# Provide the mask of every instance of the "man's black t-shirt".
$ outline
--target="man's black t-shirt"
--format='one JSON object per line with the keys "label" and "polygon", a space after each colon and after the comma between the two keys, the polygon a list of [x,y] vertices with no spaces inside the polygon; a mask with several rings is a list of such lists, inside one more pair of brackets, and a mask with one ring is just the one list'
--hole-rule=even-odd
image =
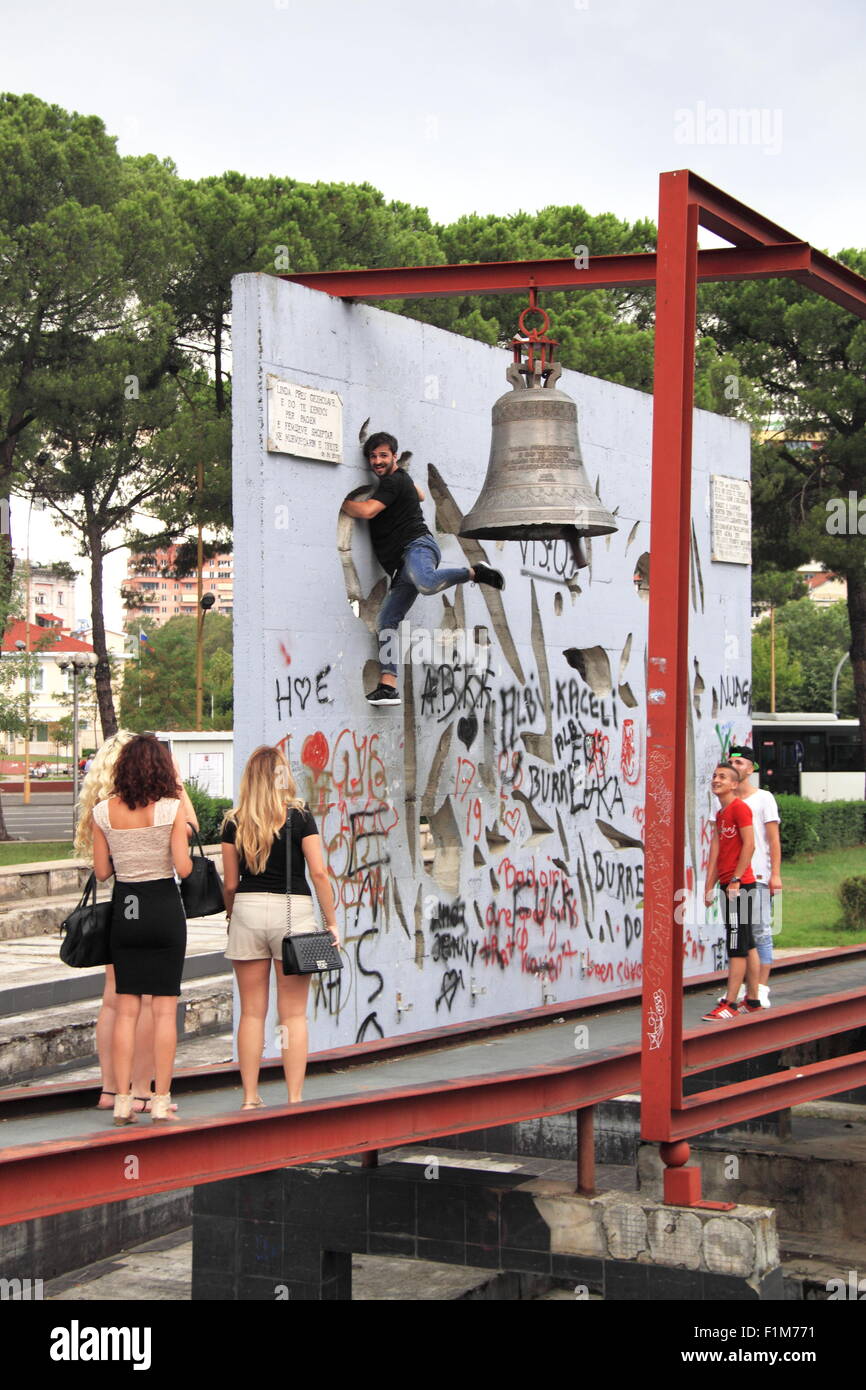
{"label": "man's black t-shirt", "polygon": [[[254,892],[285,893],[287,880],[286,865],[286,828],[284,824],[274,839],[270,853],[263,872],[257,875],[251,873],[243,857],[239,853],[240,879],[237,893]],[[312,896],[305,877],[305,862],[300,841],[310,835],[318,834],[316,823],[307,806],[303,812],[293,810],[292,815],[292,893]],[[236,839],[236,824],[228,820],[222,830],[222,841],[234,844]]]}
{"label": "man's black t-shirt", "polygon": [[424,521],[415,485],[406,471],[399,469],[382,478],[370,500],[384,503],[385,509],[370,520],[369,527],[374,552],[379,563],[388,575],[393,575],[399,564],[406,546],[413,540],[430,533]]}

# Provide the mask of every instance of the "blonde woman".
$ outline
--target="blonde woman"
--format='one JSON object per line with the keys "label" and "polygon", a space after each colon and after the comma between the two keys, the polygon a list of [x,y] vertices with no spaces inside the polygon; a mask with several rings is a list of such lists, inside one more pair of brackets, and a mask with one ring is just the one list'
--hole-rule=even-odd
{"label": "blonde woman", "polygon": [[[74,847],[79,858],[93,860],[93,812],[96,805],[114,793],[114,770],[122,748],[136,736],[130,731],[120,730],[102,743],[94,756],[80,789]],[[114,1031],[117,1018],[117,1000],[114,965],[105,966],[105,982],[102,1001],[96,1025],[96,1042],[101,1074],[101,1089],[97,1109],[113,1109],[117,1089],[113,1060]],[[154,1049],[152,995],[144,995],[135,1037],[133,1072],[134,1111],[149,1111],[152,1098],[151,1084],[154,1073]],[[178,788],[186,819],[198,830],[197,817],[178,771]]]}
{"label": "blonde woman", "polygon": [[315,889],[325,925],[339,945],[334,902],[316,823],[298,792],[286,758],[277,747],[261,746],[251,754],[242,775],[238,805],[225,817],[222,834],[223,875],[229,933],[226,955],[233,962],[242,1006],[238,1032],[238,1054],[243,1087],[242,1109],[254,1109],[264,1104],[257,1091],[267,1012],[271,961],[275,968],[282,1057],[289,1103],[301,1101],[308,1049],[306,1013],[310,976],[284,976],[281,961],[287,914],[287,827],[290,823],[292,934],[317,930],[305,866]]}

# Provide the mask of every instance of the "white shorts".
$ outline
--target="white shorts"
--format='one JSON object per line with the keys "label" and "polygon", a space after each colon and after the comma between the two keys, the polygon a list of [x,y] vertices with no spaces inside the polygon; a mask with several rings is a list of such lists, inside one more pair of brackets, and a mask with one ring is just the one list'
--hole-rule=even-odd
{"label": "white shorts", "polygon": [[[287,906],[285,893],[238,893],[234,900],[225,955],[228,959],[243,961],[266,959],[282,960],[282,942],[287,930]],[[310,896],[293,894],[291,898],[292,934],[317,931],[319,927],[315,917]]]}

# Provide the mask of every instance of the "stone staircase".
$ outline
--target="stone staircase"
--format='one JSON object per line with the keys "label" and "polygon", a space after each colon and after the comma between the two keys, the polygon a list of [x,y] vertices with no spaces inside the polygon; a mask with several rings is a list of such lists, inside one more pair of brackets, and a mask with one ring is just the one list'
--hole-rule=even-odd
{"label": "stone staircase", "polygon": [[[90,871],[89,863],[79,860],[62,860],[0,868],[0,1086],[19,1084],[95,1059],[95,1026],[104,983],[104,969],[72,970],[59,961],[59,925],[78,901]],[[232,972],[223,954],[226,929],[223,915],[190,921],[183,993],[178,1008],[179,1039],[201,1036],[231,1028]],[[105,901],[110,894],[110,885],[99,885],[98,898]],[[209,846],[205,852],[219,862],[219,846]]]}

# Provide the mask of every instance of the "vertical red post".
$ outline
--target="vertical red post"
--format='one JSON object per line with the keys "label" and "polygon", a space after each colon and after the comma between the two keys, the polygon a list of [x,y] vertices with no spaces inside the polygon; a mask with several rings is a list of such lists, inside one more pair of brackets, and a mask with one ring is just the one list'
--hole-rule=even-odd
{"label": "vertical red post", "polygon": [[595,1155],[594,1106],[589,1106],[577,1111],[577,1191],[579,1195],[590,1197],[595,1195]]}
{"label": "vertical red post", "polygon": [[654,375],[647,696],[645,852],[641,1097],[641,1132],[644,1140],[670,1140],[670,1112],[682,1105],[682,913],[685,835],[686,720],[688,716],[688,660],[692,426],[695,342],[698,208],[690,199],[688,170],[660,175]]}

